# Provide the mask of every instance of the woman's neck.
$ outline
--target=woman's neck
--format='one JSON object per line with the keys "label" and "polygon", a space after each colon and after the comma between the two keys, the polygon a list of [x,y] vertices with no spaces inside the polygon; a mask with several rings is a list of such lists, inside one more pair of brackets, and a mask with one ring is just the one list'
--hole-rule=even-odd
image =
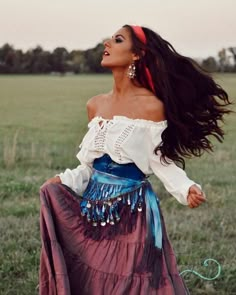
{"label": "woman's neck", "polygon": [[127,70],[117,71],[118,70],[114,71],[113,72],[113,77],[114,81],[112,93],[113,97],[118,100],[119,99],[123,99],[128,96],[134,94],[135,90],[138,87],[133,84],[132,80],[128,78],[126,74]]}

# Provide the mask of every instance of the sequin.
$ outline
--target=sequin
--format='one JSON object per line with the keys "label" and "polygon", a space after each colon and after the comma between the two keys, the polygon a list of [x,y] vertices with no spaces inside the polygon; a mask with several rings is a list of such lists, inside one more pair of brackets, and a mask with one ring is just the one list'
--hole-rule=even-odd
{"label": "sequin", "polygon": [[142,212],[142,204],[140,202],[138,205],[138,211],[141,212]]}
{"label": "sequin", "polygon": [[87,221],[90,222],[91,220],[89,216],[87,214]]}
{"label": "sequin", "polygon": [[97,226],[97,222],[94,220],[92,223],[93,226]]}
{"label": "sequin", "polygon": [[129,194],[127,201],[128,205],[131,205],[130,196]]}
{"label": "sequin", "polygon": [[87,208],[91,208],[91,206],[92,206],[90,202],[88,200],[88,202],[86,206]]}

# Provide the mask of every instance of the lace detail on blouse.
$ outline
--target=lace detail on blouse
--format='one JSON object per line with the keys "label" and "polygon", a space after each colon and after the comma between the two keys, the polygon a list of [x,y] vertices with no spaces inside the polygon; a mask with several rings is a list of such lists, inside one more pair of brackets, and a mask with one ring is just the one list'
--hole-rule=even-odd
{"label": "lace detail on blouse", "polygon": [[134,128],[136,126],[133,124],[130,125],[128,125],[121,133],[117,139],[114,145],[114,151],[117,156],[120,162],[121,160],[122,162],[121,149],[122,143],[123,145],[126,139],[127,139]]}
{"label": "lace detail on blouse", "polygon": [[114,122],[103,119],[99,119],[98,124],[96,126],[96,130],[97,130],[96,134],[94,138],[94,144],[95,148],[99,151],[103,151],[104,149],[106,137],[108,130],[111,125],[113,125],[113,123]]}

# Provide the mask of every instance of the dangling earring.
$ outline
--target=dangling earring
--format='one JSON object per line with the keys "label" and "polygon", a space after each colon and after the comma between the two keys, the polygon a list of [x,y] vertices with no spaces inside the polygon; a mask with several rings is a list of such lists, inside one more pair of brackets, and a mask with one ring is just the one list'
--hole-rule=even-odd
{"label": "dangling earring", "polygon": [[128,67],[128,71],[127,74],[128,78],[133,79],[134,79],[134,78],[136,75],[135,71],[136,69],[135,64],[133,63]]}

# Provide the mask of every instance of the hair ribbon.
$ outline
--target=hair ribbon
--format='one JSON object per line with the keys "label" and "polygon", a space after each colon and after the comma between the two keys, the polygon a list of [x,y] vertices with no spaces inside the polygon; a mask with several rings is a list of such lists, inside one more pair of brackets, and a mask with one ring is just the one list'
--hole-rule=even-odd
{"label": "hair ribbon", "polygon": [[[142,43],[146,45],[147,44],[147,40],[144,32],[141,26],[131,25],[131,27],[136,36]],[[145,74],[147,78],[149,85],[154,93],[155,91],[154,86],[151,74],[149,70],[146,65],[145,66],[144,71],[145,69]]]}

